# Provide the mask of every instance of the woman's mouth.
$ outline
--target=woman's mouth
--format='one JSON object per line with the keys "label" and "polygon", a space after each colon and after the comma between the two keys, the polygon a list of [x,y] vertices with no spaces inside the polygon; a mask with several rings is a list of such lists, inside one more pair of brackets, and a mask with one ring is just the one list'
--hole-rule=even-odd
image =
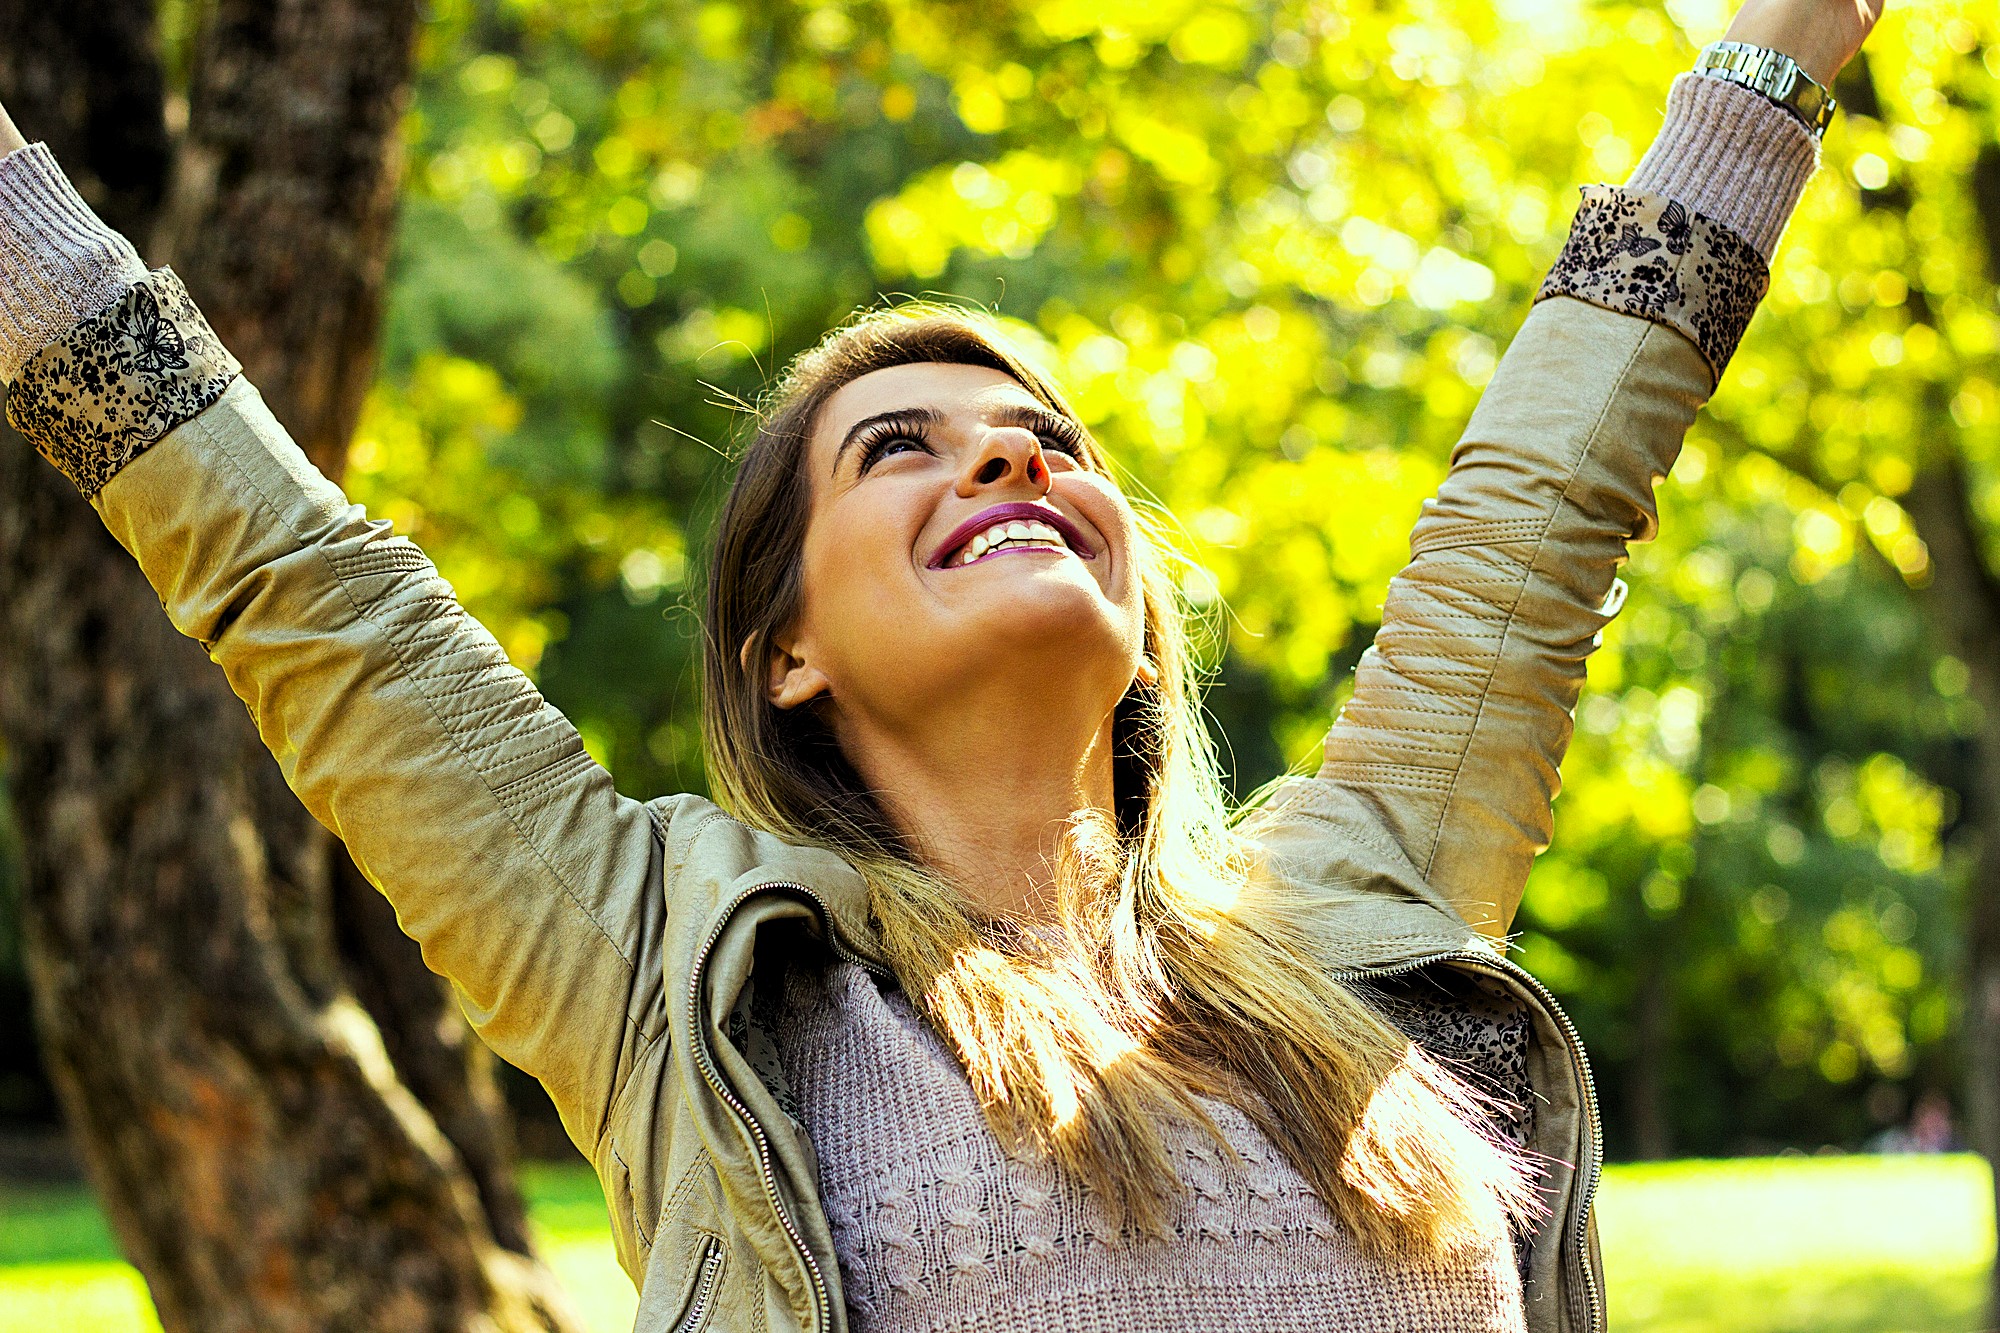
{"label": "woman's mouth", "polygon": [[1064,515],[1049,506],[1018,502],[989,507],[960,525],[944,541],[929,566],[936,569],[964,567],[996,555],[1014,552],[1039,551],[1076,555],[1087,560],[1096,558],[1079,529]]}
{"label": "woman's mouth", "polygon": [[970,540],[949,563],[955,566],[971,564],[989,555],[1010,551],[1041,549],[1067,553],[1067,546],[1054,528],[1042,522],[1023,522],[1019,520],[995,525]]}

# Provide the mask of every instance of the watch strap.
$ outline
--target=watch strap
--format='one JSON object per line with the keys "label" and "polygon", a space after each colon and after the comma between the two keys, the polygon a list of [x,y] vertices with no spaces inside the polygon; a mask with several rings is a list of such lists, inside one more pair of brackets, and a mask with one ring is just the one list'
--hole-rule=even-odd
{"label": "watch strap", "polygon": [[1829,90],[1811,78],[1792,58],[1774,50],[1743,42],[1719,41],[1702,48],[1695,63],[1695,74],[1745,86],[1763,95],[1796,116],[1816,136],[1822,135],[1837,108],[1837,101]]}

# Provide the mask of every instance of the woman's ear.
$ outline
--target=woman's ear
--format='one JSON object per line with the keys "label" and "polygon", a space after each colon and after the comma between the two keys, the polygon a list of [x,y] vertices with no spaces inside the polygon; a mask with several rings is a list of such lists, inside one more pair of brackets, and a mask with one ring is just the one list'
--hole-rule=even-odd
{"label": "woman's ear", "polygon": [[[824,673],[801,656],[798,645],[788,646],[773,639],[768,646],[765,664],[765,691],[767,699],[777,708],[787,710],[831,694],[831,683]],[[748,658],[754,647],[753,639],[744,645],[745,667],[751,666]]]}
{"label": "woman's ear", "polygon": [[1149,655],[1142,658],[1136,673],[1137,682],[1148,687],[1157,686],[1160,680],[1160,672],[1157,662]]}

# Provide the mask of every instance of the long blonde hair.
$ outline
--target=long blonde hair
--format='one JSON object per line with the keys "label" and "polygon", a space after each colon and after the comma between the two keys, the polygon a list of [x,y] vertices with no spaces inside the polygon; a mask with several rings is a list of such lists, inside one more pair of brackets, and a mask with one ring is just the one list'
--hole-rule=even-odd
{"label": "long blonde hair", "polygon": [[[844,325],[795,361],[769,395],[716,527],[706,593],[703,722],[708,774],[720,803],[751,825],[840,852],[864,877],[887,958],[907,994],[957,1051],[993,1131],[1005,1141],[1036,1146],[1142,1231],[1166,1228],[1181,1185],[1161,1127],[1175,1117],[1219,1137],[1198,1096],[1237,1105],[1287,1157],[1353,1237],[1376,1255],[1439,1256],[1496,1233],[1537,1204],[1525,1161],[1480,1130],[1479,1100],[1332,974],[1311,889],[1259,873],[1254,844],[1235,830],[1199,708],[1199,683],[1161,525],[1142,514],[1146,673],[1115,709],[1115,811],[1075,817],[1063,840],[1054,930],[1029,933],[980,917],[959,892],[926,867],[862,782],[812,708],[780,710],[767,699],[761,678],[771,639],[794,620],[802,604],[800,557],[810,510],[806,449],[819,410],[838,387],[874,370],[929,361],[985,366],[1009,375],[1052,410],[1076,419],[1058,391],[1011,349],[992,320],[929,303],[875,311]],[[1085,440],[1086,463],[1109,471],[1098,445]]]}

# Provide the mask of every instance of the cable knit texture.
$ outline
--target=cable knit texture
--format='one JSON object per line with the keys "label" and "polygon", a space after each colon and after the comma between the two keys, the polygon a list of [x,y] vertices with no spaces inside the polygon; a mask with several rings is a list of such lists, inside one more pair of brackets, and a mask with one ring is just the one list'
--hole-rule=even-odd
{"label": "cable knit texture", "polygon": [[1518,1333],[1525,1325],[1513,1248],[1503,1236],[1446,1264],[1383,1263],[1361,1253],[1299,1174],[1239,1110],[1217,1102],[1205,1104],[1241,1161],[1231,1162],[1206,1135],[1190,1127],[1169,1131],[1186,1189],[1169,1238],[1145,1239],[1120,1229],[1090,1194],[1040,1157],[1006,1150],[989,1130],[959,1062],[904,998],[852,964],[836,964],[822,974],[803,969],[791,978],[774,1029],[807,1134],[818,1153],[821,1184],[855,1333],[1188,1333],[1191,1329],[1238,1328],[1278,1333]]}
{"label": "cable knit texture", "polygon": [[102,311],[147,272],[135,249],[123,236],[106,226],[75,191],[45,144],[35,143],[0,158],[0,298],[0,381],[12,384],[27,360],[79,322]]}
{"label": "cable knit texture", "polygon": [[1818,142],[1797,117],[1754,90],[1691,73],[1679,76],[1670,89],[1664,125],[1625,187],[1630,192],[1667,197],[1738,234],[1768,261],[1819,160]]}

